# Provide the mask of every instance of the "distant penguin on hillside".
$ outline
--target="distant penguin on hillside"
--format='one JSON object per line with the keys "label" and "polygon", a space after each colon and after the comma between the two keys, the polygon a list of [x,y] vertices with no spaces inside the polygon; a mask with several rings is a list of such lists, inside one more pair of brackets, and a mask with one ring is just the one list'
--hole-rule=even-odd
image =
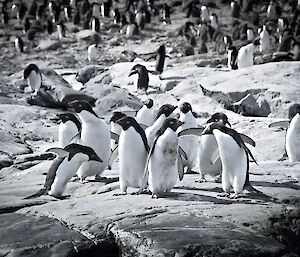
{"label": "distant penguin on hillside", "polygon": [[162,13],[162,18],[163,24],[171,24],[171,19],[170,17],[171,11],[169,6],[166,2],[163,6]]}
{"label": "distant penguin on hillside", "polygon": [[216,14],[214,13],[212,13],[210,17],[211,26],[216,30],[219,28],[218,18]]}
{"label": "distant penguin on hillside", "polygon": [[238,69],[237,60],[238,62],[238,51],[236,47],[235,46],[231,46],[233,47],[228,48],[228,64],[227,62],[228,67],[230,70],[234,70]]}
{"label": "distant penguin on hillside", "polygon": [[269,31],[268,33],[266,25],[264,25],[262,30],[259,34],[260,38],[260,52],[264,53],[268,52],[271,48],[271,41]]}
{"label": "distant penguin on hillside", "polygon": [[232,1],[230,5],[231,9],[231,16],[234,18],[239,18],[240,16],[240,6],[237,1]]}
{"label": "distant penguin on hillside", "polygon": [[75,10],[75,12],[73,18],[73,24],[75,25],[79,25],[80,23],[81,18],[80,11],[79,10]]}
{"label": "distant penguin on hillside", "polygon": [[121,15],[119,11],[119,9],[115,8],[113,11],[113,16],[114,24],[116,25],[120,23],[121,21]]}
{"label": "distant penguin on hillside", "polygon": [[152,99],[148,99],[142,102],[145,104],[142,107],[137,113],[135,118],[138,123],[144,125],[148,127],[152,126],[155,120],[156,112],[153,105],[153,101]]}
{"label": "distant penguin on hillside", "polygon": [[90,26],[92,31],[95,32],[99,32],[100,30],[100,23],[98,18],[94,16],[93,16],[90,21]]}
{"label": "distant penguin on hillside", "polygon": [[57,23],[56,27],[57,25],[58,38],[61,39],[65,37],[66,36],[65,33],[65,25],[63,21],[62,21],[58,23]]}
{"label": "distant penguin on hillside", "polygon": [[94,43],[89,46],[88,49],[88,61],[90,62],[94,62],[98,61],[98,44],[100,40],[100,38],[97,33],[96,35],[95,33],[94,38]]}
{"label": "distant penguin on hillside", "polygon": [[241,47],[238,52],[237,65],[239,69],[248,67],[253,66],[254,62],[254,44],[252,43],[249,44]]}
{"label": "distant penguin on hillside", "polygon": [[273,21],[277,20],[277,12],[276,8],[275,3],[271,0],[267,8],[267,12],[266,15],[267,19]]}
{"label": "distant penguin on hillside", "polygon": [[93,2],[92,5],[92,16],[98,18],[98,20],[101,16],[100,7],[99,3]]}
{"label": "distant penguin on hillside", "polygon": [[40,71],[37,65],[33,64],[29,64],[25,69],[23,73],[24,77],[24,79],[27,79],[29,87],[30,87],[33,95],[36,96],[38,93],[40,89],[42,82],[42,76]]}
{"label": "distant penguin on hillside", "polygon": [[47,22],[47,31],[50,36],[53,32],[53,24],[51,19],[48,19]]}
{"label": "distant penguin on hillside", "polygon": [[62,113],[57,115],[60,118],[61,122],[59,126],[59,137],[58,135],[59,143],[59,147],[62,148],[66,147],[69,143],[73,137],[75,137],[81,130],[81,124],[77,117],[72,113]]}
{"label": "distant penguin on hillside", "polygon": [[26,34],[26,33],[30,28],[31,26],[30,21],[28,17],[27,16],[24,20],[23,27],[23,33]]}
{"label": "distant penguin on hillside", "polygon": [[138,11],[135,16],[135,20],[138,26],[141,30],[143,30],[145,26],[145,19],[144,15],[142,11]]}
{"label": "distant penguin on hillside", "polygon": [[78,168],[81,164],[87,161],[91,161],[102,162],[102,161],[92,148],[85,146],[77,144],[71,144],[63,148],[51,148],[46,151],[56,153],[57,157],[53,162],[51,166],[48,171],[44,186],[44,187],[34,194],[24,198],[25,199],[30,199],[38,197],[47,193],[52,196],[59,199],[65,198],[62,196],[70,179],[75,175]]}
{"label": "distant penguin on hillside", "polygon": [[23,41],[21,37],[17,36],[15,40],[15,47],[17,52],[19,53],[23,53],[24,51],[24,46]]}
{"label": "distant penguin on hillside", "polygon": [[201,5],[201,20],[205,22],[209,22],[210,21],[209,12],[207,6],[203,5],[202,7]]}
{"label": "distant penguin on hillside", "polygon": [[246,35],[247,33],[247,41],[252,42],[254,40],[255,36],[253,28],[247,28]]}

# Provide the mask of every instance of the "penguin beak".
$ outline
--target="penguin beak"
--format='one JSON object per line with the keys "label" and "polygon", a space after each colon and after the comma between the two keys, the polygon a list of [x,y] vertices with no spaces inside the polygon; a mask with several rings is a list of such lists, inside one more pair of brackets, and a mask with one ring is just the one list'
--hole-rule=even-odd
{"label": "penguin beak", "polygon": [[133,69],[134,70],[131,70],[129,75],[127,76],[129,77],[135,74],[137,74],[137,70]]}

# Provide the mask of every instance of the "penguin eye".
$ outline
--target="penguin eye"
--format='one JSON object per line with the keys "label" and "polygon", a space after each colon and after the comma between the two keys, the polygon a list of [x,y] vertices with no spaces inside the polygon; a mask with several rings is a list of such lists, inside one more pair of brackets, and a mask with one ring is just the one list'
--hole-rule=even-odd
{"label": "penguin eye", "polygon": [[126,121],[126,124],[130,124],[130,121]]}
{"label": "penguin eye", "polygon": [[79,108],[83,107],[82,104],[79,104],[78,107],[81,107]]}
{"label": "penguin eye", "polygon": [[167,111],[169,109],[166,107],[164,107],[164,110]]}
{"label": "penguin eye", "polygon": [[175,123],[172,121],[170,121],[171,126],[173,124]]}

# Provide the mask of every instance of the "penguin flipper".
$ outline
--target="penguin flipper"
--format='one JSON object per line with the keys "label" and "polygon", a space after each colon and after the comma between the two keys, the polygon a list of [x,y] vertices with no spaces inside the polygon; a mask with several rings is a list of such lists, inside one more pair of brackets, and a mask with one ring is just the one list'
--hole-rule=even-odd
{"label": "penguin flipper", "polygon": [[183,162],[182,157],[179,153],[178,155],[178,172],[179,180],[181,181],[183,179],[184,175],[184,166]]}
{"label": "penguin flipper", "polygon": [[178,137],[182,136],[189,135],[201,136],[203,131],[204,131],[204,128],[202,127],[198,127],[200,128],[190,128],[183,130],[178,133]]}
{"label": "penguin flipper", "polygon": [[211,156],[211,163],[212,165],[216,163],[218,160],[219,158],[220,160],[220,155],[218,147],[213,151],[213,152]]}
{"label": "penguin flipper", "polygon": [[151,157],[152,153],[153,154],[157,140],[157,137],[154,142],[152,147],[149,152],[147,158],[144,171],[144,176],[143,174],[144,179],[148,177],[148,173],[149,173],[148,167]]}
{"label": "penguin flipper", "polygon": [[117,146],[112,150],[109,160],[108,165],[108,169],[110,170],[114,162],[118,155],[118,146]]}
{"label": "penguin flipper", "polygon": [[51,148],[46,150],[46,152],[50,152],[55,153],[58,157],[63,158],[64,158],[69,156],[69,152],[61,148],[55,147],[56,148]]}
{"label": "penguin flipper", "polygon": [[179,146],[178,150],[179,152],[180,157],[181,155],[181,159],[182,157],[186,160],[188,160],[188,157],[186,153],[182,148],[182,147]]}
{"label": "penguin flipper", "polygon": [[268,125],[270,126],[267,127],[271,128],[276,127],[288,128],[289,124],[289,121],[287,120],[283,121],[274,122]]}
{"label": "penguin flipper", "polygon": [[79,131],[75,136],[71,138],[69,142],[68,141],[67,145],[74,143],[78,143],[80,141],[81,135],[81,131]]}
{"label": "penguin flipper", "polygon": [[111,133],[111,139],[115,140],[116,141],[120,140],[119,139],[119,135],[113,132],[109,132]]}
{"label": "penguin flipper", "polygon": [[46,194],[47,190],[44,186],[42,189],[41,189],[37,192],[36,193],[29,196],[23,198],[24,200],[36,198],[42,195]]}
{"label": "penguin flipper", "polygon": [[254,148],[256,145],[255,141],[248,136],[244,134],[239,133],[241,137],[245,144],[246,143],[247,143],[253,146]]}

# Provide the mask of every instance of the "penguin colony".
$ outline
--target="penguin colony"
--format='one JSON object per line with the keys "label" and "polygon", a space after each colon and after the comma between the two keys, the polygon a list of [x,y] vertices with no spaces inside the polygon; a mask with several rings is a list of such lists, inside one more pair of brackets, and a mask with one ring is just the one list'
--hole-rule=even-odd
{"label": "penguin colony", "polygon": [[[82,182],[91,175],[99,180],[104,170],[111,166],[118,156],[119,162],[121,194],[126,194],[128,187],[138,188],[137,194],[149,190],[154,199],[170,192],[179,180],[183,179],[184,172],[190,172],[199,166],[199,182],[205,181],[205,175],[221,176],[223,192],[228,196],[237,197],[245,189],[255,191],[249,180],[249,161],[256,161],[248,146],[254,147],[255,143],[251,138],[239,133],[231,127],[226,115],[222,113],[214,113],[202,127],[198,125],[190,103],[183,103],[180,107],[180,117],[176,120],[174,112],[177,107],[167,104],[160,106],[158,110],[154,108],[153,100],[149,99],[134,117],[119,113],[114,113],[110,121],[111,127],[95,113],[89,103],[82,101],[70,102],[69,107],[73,112],[63,113],[58,116],[61,121],[59,128],[59,147],[47,150],[58,155],[48,173],[44,188],[34,196],[46,193],[61,198],[68,182],[76,173]],[[295,1],[289,1],[294,14],[289,18],[282,16],[280,3],[270,2],[265,7],[266,19],[260,20],[251,1],[227,1],[232,14],[231,35],[222,31],[222,25],[213,7],[201,5],[194,1],[182,6],[187,18],[194,19],[186,22],[178,32],[178,36],[186,40],[184,55],[194,54],[198,47],[198,54],[213,51],[223,54],[228,53],[228,68],[234,70],[248,67],[254,64],[254,56],[270,53],[277,47],[281,55],[274,55],[274,60],[300,60],[299,41],[300,26],[299,4]],[[22,33],[15,38],[15,47],[17,52],[22,54],[30,51],[30,47],[34,45],[36,31],[32,26],[33,21],[45,22],[48,34],[52,34],[56,28],[60,41],[67,36],[66,23],[71,22],[99,34],[104,26],[100,19],[110,18],[117,27],[119,32],[125,34],[127,38],[133,38],[141,34],[155,16],[159,16],[162,24],[172,24],[172,7],[165,3],[161,7],[153,1],[125,1],[124,8],[115,8],[114,1],[106,1],[100,4],[86,0],[78,1],[42,1],[42,3],[19,1],[13,4],[8,0],[4,0],[1,5],[2,23],[8,25],[14,17],[23,25]],[[135,64],[127,76],[137,75],[135,90],[147,93],[149,86],[149,73],[161,76],[165,68],[166,47],[163,43],[147,60],[155,58],[155,69],[151,70],[141,64]],[[269,125],[287,127],[286,144],[286,155],[290,162],[299,161],[300,143],[295,137],[299,138],[300,111],[298,105],[291,106],[289,121]],[[24,71],[24,79],[27,79],[32,95],[36,96],[42,86],[42,73],[34,63],[28,65]],[[89,62],[97,62],[97,49],[101,40],[95,36],[94,41],[87,49]],[[252,16],[246,23],[242,17],[251,12]],[[212,44],[212,49],[207,47],[208,43]],[[234,194],[230,195],[232,187]]]}

